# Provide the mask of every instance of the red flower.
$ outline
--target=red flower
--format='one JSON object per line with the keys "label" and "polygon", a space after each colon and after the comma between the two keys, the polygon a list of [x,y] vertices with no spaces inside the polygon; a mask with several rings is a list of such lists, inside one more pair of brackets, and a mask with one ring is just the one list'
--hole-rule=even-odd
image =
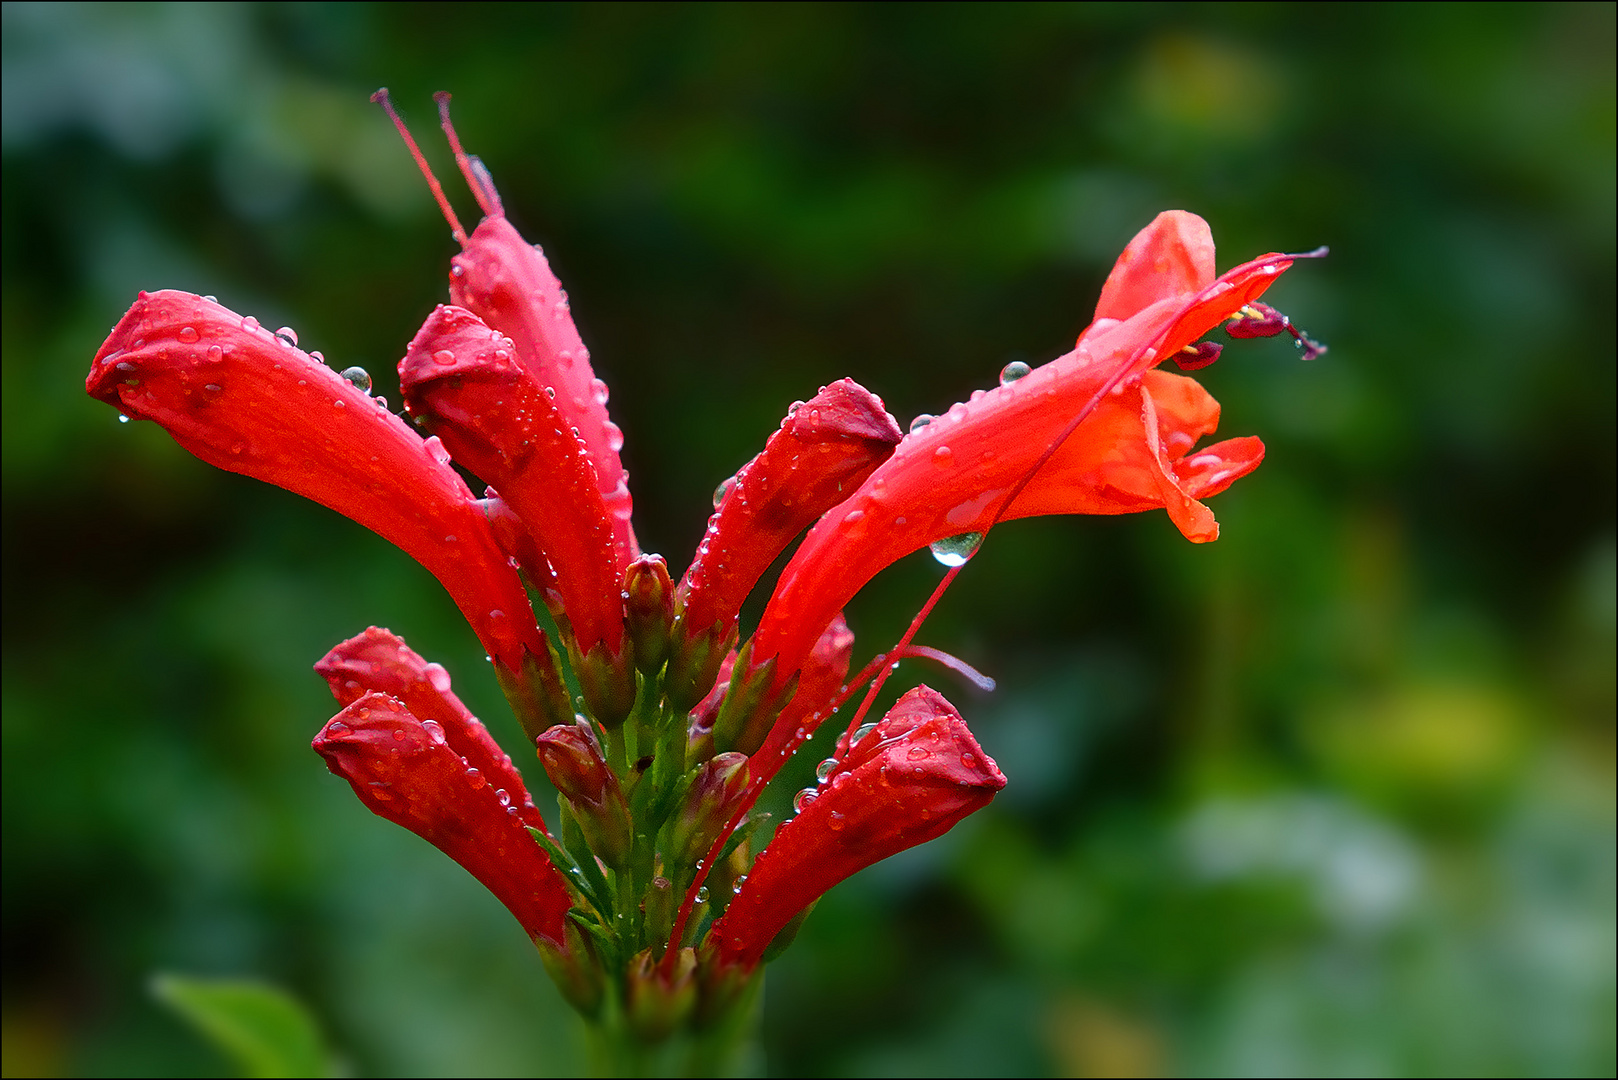
{"label": "red flower", "polygon": [[[1192,450],[1217,425],[1218,405],[1192,380],[1152,369],[1166,357],[1199,367],[1218,355],[1200,336],[1227,318],[1245,335],[1294,331],[1281,315],[1252,304],[1292,257],[1269,254],[1216,278],[1208,226],[1185,212],[1164,213],[1125,250],[1075,351],[1036,370],[1008,368],[999,386],[904,434],[875,395],[845,378],[792,409],[759,455],[720,489],[705,538],[677,587],[661,557],[637,550],[618,433],[549,264],[506,221],[486,170],[462,152],[445,112],[444,127],[486,217],[469,238],[400,123],[463,249],[451,262],[451,304],[435,309],[398,364],[407,410],[435,434],[426,440],[370,393],[357,368],[337,375],[286,332],[270,334],[210,299],[177,292],[143,293],[97,353],[86,388],[132,417],[156,420],[199,458],[315,498],[400,545],[440,579],[479,635],[561,798],[560,828],[549,834],[512,763],[450,689],[448,674],[374,626],[316,664],[343,708],[313,744],[370,809],[436,844],[492,890],[517,915],[571,1001],[593,1014],[609,982],[623,997],[616,1014],[652,1040],[691,1016],[710,1018],[826,889],[869,863],[940,834],[989,801],[1006,781],[946,700],[924,686],[904,696],[880,722],[846,733],[812,789],[749,868],[748,812],[765,784],[845,696],[854,640],[840,609],[868,579],[902,555],[941,541],[958,564],[998,521],[1040,513],[1129,513],[1161,506],[1192,541],[1218,536],[1203,499],[1258,466],[1264,447],[1252,437]],[[738,611],[767,568],[808,527],[750,639],[739,643]],[[702,911],[708,876],[745,882],[713,918]],[[951,659],[908,641],[872,661],[854,686],[907,655]],[[560,653],[538,627],[519,570],[557,620]],[[492,485],[478,501],[449,464],[451,458]],[[562,667],[576,674],[587,714],[575,718]]]}

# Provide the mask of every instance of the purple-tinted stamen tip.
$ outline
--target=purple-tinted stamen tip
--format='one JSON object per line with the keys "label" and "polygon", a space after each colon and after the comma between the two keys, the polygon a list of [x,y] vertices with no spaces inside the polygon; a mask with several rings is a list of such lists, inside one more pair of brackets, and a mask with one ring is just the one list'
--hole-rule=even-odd
{"label": "purple-tinted stamen tip", "polygon": [[1219,358],[1223,348],[1221,344],[1205,341],[1184,348],[1172,358],[1181,370],[1192,371],[1209,366]]}

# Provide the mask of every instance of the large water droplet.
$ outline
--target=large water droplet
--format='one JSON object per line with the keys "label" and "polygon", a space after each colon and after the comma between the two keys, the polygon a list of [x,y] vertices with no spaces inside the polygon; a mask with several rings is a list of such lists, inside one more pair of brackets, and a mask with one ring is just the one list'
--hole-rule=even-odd
{"label": "large water droplet", "polygon": [[247,316],[242,319],[241,328],[250,333],[256,332],[261,327],[259,322],[254,316]]}
{"label": "large water droplet", "polygon": [[816,776],[818,781],[822,783],[826,782],[838,766],[838,761],[834,758],[828,758],[818,764],[816,770]]}
{"label": "large water droplet", "polygon": [[502,806],[510,806],[511,802],[511,795],[504,789],[496,789],[496,797]]}
{"label": "large water droplet", "polygon": [[349,733],[351,729],[348,725],[340,721],[334,720],[327,725],[327,730],[330,735],[337,736],[341,736]]}
{"label": "large water droplet", "polygon": [[1010,362],[1003,367],[999,376],[999,382],[1001,386],[1006,386],[1027,376],[1032,370],[1028,364],[1019,360]]}
{"label": "large water droplet", "polygon": [[608,446],[611,451],[616,453],[622,450],[624,443],[623,430],[609,420],[604,426]]}
{"label": "large water droplet", "polygon": [[125,414],[119,414],[118,418],[118,422],[122,424],[129,423],[131,418]]}
{"label": "large water droplet", "polygon": [[319,363],[324,364],[326,361],[322,351],[316,350],[309,353],[310,357]]}
{"label": "large water droplet", "polygon": [[978,532],[969,532],[935,541],[930,544],[931,553],[938,562],[947,567],[956,567],[964,564],[977,551],[983,539],[983,534]]}
{"label": "large water droplet", "polygon": [[828,826],[832,831],[839,831],[843,828],[845,823],[844,819],[845,815],[840,812],[834,811],[829,815]]}
{"label": "large water droplet", "polygon": [[357,366],[351,366],[340,373],[341,377],[365,393],[369,394],[372,386],[372,378],[364,368]]}
{"label": "large water droplet", "polygon": [[298,343],[298,336],[294,329],[288,326],[284,326],[275,331],[275,336],[284,344],[295,348]]}
{"label": "large water droplet", "polygon": [[908,429],[910,433],[916,433],[933,422],[936,418],[932,415],[923,413],[916,416],[911,422]]}
{"label": "large water droplet", "polygon": [[213,295],[204,295],[202,298],[203,300],[211,302],[216,303],[218,302],[217,297]]}
{"label": "large water droplet", "polygon": [[856,730],[852,739],[851,745],[859,742],[876,729],[877,723],[865,723]]}
{"label": "large water droplet", "polygon": [[736,478],[732,476],[721,482],[713,492],[713,506],[717,511],[736,484]]}
{"label": "large water droplet", "polygon": [[935,465],[941,468],[948,468],[953,462],[953,452],[950,447],[941,444],[934,452],[932,460]]}
{"label": "large water droplet", "polygon": [[443,366],[448,366],[455,363],[456,357],[453,351],[445,349],[433,352],[433,359],[436,364]]}
{"label": "large water droplet", "polygon": [[924,747],[918,746],[913,746],[907,752],[907,758],[912,761],[919,761],[927,759],[931,756],[931,752]]}
{"label": "large water droplet", "polygon": [[177,336],[179,341],[188,344],[194,343],[200,340],[200,335],[196,328],[191,326],[185,326],[179,330]]}
{"label": "large water droplet", "polygon": [[465,774],[467,781],[474,790],[482,788],[487,783],[479,769],[474,768],[468,768]]}
{"label": "large water droplet", "polygon": [[794,810],[800,813],[806,809],[817,797],[817,793],[812,789],[802,789],[794,796],[793,803]]}
{"label": "large water droplet", "polygon": [[446,669],[440,663],[429,663],[424,667],[424,672],[429,682],[436,692],[448,694],[451,689],[451,679]]}
{"label": "large water droplet", "polygon": [[699,904],[706,903],[709,898],[709,891],[708,887],[704,885],[698,889],[695,898],[695,903]]}
{"label": "large water droplet", "polygon": [[593,398],[597,404],[606,405],[609,399],[609,389],[606,383],[602,379],[596,378],[592,380],[591,386]]}

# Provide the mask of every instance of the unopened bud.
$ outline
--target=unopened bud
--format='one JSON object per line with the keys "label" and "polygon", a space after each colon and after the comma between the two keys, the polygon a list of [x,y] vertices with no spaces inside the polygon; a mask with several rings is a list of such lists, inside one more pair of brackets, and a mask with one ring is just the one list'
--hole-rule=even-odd
{"label": "unopened bud", "polygon": [[547,775],[570,807],[591,850],[609,866],[619,870],[626,865],[632,846],[632,829],[627,805],[617,778],[605,761],[593,730],[584,722],[556,726],[542,733],[536,740],[538,756]]}
{"label": "unopened bud", "polygon": [[670,849],[673,858],[679,865],[692,866],[706,855],[747,790],[749,782],[748,760],[745,754],[731,752],[715,756],[697,767],[683,802],[670,827]]}
{"label": "unopened bud", "polygon": [[627,976],[627,1018],[631,1031],[643,1042],[653,1044],[663,1041],[674,1031],[683,1026],[692,1013],[697,998],[696,961],[694,950],[684,947],[673,960],[672,971],[666,973],[647,948],[630,960]]}
{"label": "unopened bud", "polygon": [[594,954],[584,935],[570,919],[564,925],[566,948],[560,948],[541,936],[534,939],[544,966],[567,1000],[586,1017],[595,1017],[599,1012],[604,995],[605,979],[600,961]]}
{"label": "unopened bud", "polygon": [[712,689],[738,632],[733,622],[729,627],[717,625],[693,637],[685,638],[682,632],[676,634],[677,639],[672,648],[664,684],[666,698],[676,710],[687,711],[696,706]]}
{"label": "unopened bud", "polygon": [[604,642],[598,642],[588,654],[581,656],[575,647],[571,652],[582,693],[591,715],[605,727],[615,728],[622,724],[633,709],[637,690],[635,677],[626,655],[612,655]]}
{"label": "unopened bud", "polygon": [[635,665],[644,675],[653,676],[661,669],[668,656],[674,613],[674,588],[663,556],[648,553],[639,557],[625,569],[623,585],[627,632],[634,648]]}

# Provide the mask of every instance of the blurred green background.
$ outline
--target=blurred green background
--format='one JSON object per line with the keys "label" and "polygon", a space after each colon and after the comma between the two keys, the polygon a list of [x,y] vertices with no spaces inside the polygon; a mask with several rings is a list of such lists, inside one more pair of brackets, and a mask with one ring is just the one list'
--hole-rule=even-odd
{"label": "blurred green background", "polygon": [[[1262,469],[1213,502],[1224,538],[1196,548],[1156,515],[1015,522],[994,534],[923,633],[1001,680],[992,696],[931,670],[1011,779],[997,803],[951,834],[835,889],[769,976],[761,1060],[771,1074],[1608,1074],[1614,1065],[1614,6],[409,7],[5,4],[3,44],[4,1072],[207,1075],[222,1062],[147,992],[154,971],[265,978],[307,1001],[357,1074],[569,1074],[581,1065],[581,1038],[514,922],[469,876],[418,839],[368,814],[306,745],[335,707],[309,665],[338,640],[377,622],[450,668],[459,691],[512,749],[521,740],[470,633],[438,585],[405,556],[333,513],[194,461],[151,424],[124,424],[81,389],[95,347],[141,287],[207,292],[398,392],[392,364],[445,287],[451,239],[370,91],[385,83],[445,174],[429,93],[452,89],[462,138],[488,163],[515,223],[550,253],[624,430],[642,541],[683,567],[703,527],[713,486],[755,453],[791,401],[844,374],[879,392],[902,422],[962,399],[1014,358],[1040,363],[1070,348],[1119,249],[1160,208],[1204,214],[1228,266],[1260,252],[1332,245],[1330,260],[1296,266],[1268,297],[1332,349],[1307,365],[1282,341],[1236,343],[1200,378],[1225,406],[1222,435],[1261,434],[1270,450]],[[893,641],[941,572],[923,553],[881,576],[849,612],[866,656]]]}

